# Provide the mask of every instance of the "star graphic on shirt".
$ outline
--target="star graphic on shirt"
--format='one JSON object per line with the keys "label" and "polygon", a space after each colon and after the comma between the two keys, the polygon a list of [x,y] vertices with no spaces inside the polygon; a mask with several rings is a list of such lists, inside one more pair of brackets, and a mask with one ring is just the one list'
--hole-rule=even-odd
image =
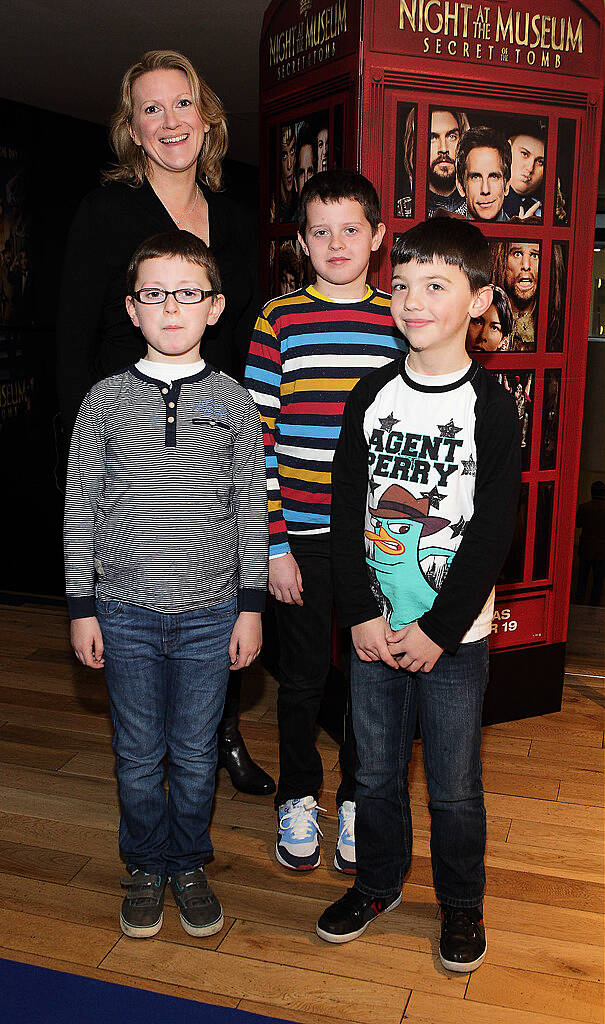
{"label": "star graphic on shirt", "polygon": [[435,484],[431,491],[427,492],[422,492],[422,497],[429,498],[429,508],[439,509],[441,500],[444,500],[445,495],[440,494]]}
{"label": "star graphic on shirt", "polygon": [[461,432],[462,428],[455,427],[452,417],[447,424],[442,425],[438,425],[438,428],[442,437],[454,438],[457,433]]}
{"label": "star graphic on shirt", "polygon": [[395,423],[396,423],[400,420],[394,417],[393,412],[387,416],[383,418],[378,418],[381,425],[381,428],[386,430],[391,431]]}
{"label": "star graphic on shirt", "polygon": [[476,463],[471,455],[468,460],[462,460],[463,469],[462,474],[463,475],[475,476],[477,467]]}
{"label": "star graphic on shirt", "polygon": [[461,516],[459,521],[455,524],[450,524],[450,529],[452,534],[452,538],[464,535],[466,529],[467,523],[462,516]]}
{"label": "star graphic on shirt", "polygon": [[368,482],[368,486],[371,492],[372,498],[373,496],[375,491],[378,487],[379,486],[379,482],[374,480],[375,479],[370,478]]}

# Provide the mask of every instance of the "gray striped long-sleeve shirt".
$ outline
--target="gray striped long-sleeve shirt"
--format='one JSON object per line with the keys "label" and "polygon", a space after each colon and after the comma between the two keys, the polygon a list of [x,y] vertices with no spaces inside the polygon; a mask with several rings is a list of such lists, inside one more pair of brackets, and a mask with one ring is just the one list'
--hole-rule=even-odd
{"label": "gray striped long-sleeve shirt", "polygon": [[258,412],[248,392],[230,378],[204,364],[199,373],[168,384],[146,376],[134,366],[95,385],[83,401],[72,436],[67,479],[64,534],[66,591],[71,618],[95,616],[95,593],[104,600],[115,599],[166,613],[177,613],[221,603],[238,594],[238,611],[263,610],[267,583],[267,500],[264,449]]}

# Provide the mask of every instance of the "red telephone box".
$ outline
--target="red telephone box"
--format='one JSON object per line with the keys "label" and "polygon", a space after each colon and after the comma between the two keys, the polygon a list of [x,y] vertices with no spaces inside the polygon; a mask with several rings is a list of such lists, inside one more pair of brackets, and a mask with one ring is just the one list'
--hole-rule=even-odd
{"label": "red telephone box", "polygon": [[260,45],[261,119],[261,262],[265,295],[281,294],[305,283],[308,268],[296,244],[296,194],[310,173],[333,166],[358,167],[377,187],[388,233],[372,272],[373,282],[388,291],[390,274],[389,252],[393,237],[429,215],[465,216],[475,221],[489,240],[493,257],[494,304],[483,319],[469,328],[468,348],[514,395],[521,425],[523,478],[515,539],[498,585],[491,641],[492,661],[485,720],[496,722],[560,709],[570,585],[588,329],[603,85],[603,8],[600,0],[560,0],[556,7],[513,0],[486,3],[425,0],[276,0],[266,11]]}

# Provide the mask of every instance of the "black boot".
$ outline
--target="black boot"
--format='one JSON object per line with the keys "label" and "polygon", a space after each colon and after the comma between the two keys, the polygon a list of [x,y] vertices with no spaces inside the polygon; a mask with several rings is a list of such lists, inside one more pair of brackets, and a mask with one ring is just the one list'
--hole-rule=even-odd
{"label": "black boot", "polygon": [[223,767],[227,769],[234,787],[242,792],[255,795],[269,795],[275,791],[275,783],[271,776],[252,760],[247,750],[242,736],[237,726],[237,720],[222,721],[218,733],[218,768]]}

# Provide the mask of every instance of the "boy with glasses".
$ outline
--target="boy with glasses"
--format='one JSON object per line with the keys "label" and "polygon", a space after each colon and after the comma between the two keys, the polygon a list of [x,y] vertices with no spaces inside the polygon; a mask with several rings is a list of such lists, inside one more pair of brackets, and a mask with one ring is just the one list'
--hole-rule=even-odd
{"label": "boy with glasses", "polygon": [[[104,669],[110,700],[121,814],[119,844],[130,876],[121,882],[127,891],[119,921],[124,934],[145,939],[157,933],[162,925],[164,892],[168,878],[186,932],[195,936],[215,934],[223,925],[222,909],[206,880],[203,865],[213,851],[208,831],[217,759],[216,733],[222,712],[229,670],[247,667],[261,650],[261,618],[267,583],[267,502],[263,445],[258,412],[246,390],[202,361],[198,350],[204,330],[217,321],[224,307],[217,264],[207,246],[192,233],[176,231],[149,238],[133,255],[128,270],[127,311],[147,342],[147,355],[133,366],[96,384],[83,401],[72,436],[66,489],[65,536],[66,588],[74,652],[84,666]],[[168,801],[163,788],[165,754],[168,754]]]}

